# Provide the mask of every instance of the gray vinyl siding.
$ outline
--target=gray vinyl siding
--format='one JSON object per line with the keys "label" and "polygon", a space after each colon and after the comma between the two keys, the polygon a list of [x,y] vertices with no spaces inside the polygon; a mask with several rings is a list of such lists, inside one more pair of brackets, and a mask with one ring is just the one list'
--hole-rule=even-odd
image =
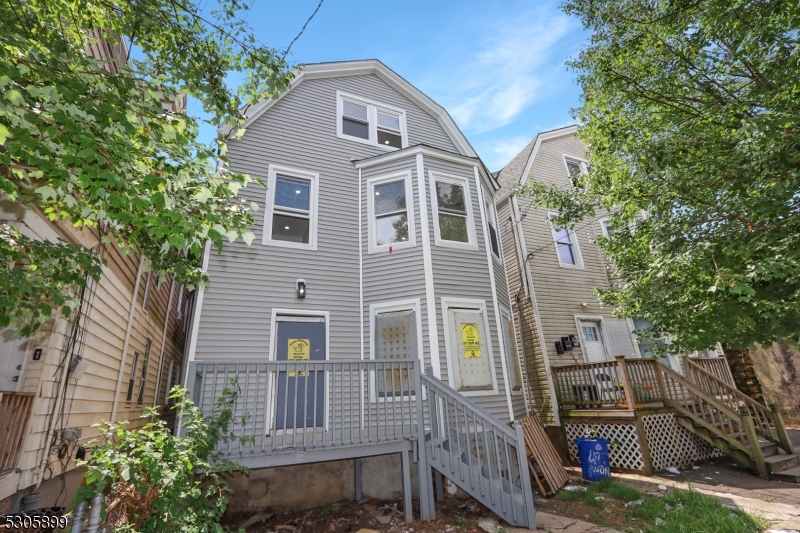
{"label": "gray vinyl siding", "polygon": [[[498,327],[487,259],[487,243],[475,176],[474,167],[442,160],[429,156],[424,156],[424,163],[429,224],[436,310],[439,335],[439,348],[442,380],[446,382],[449,378],[445,337],[450,333],[444,330],[442,302],[441,297],[466,298],[485,301],[494,368],[498,389],[496,395],[486,396],[470,396],[471,400],[501,420],[509,420],[509,414],[501,363],[502,354],[498,338]],[[466,250],[435,245],[434,226],[429,176],[430,170],[468,179],[478,250]]]}
{"label": "gray vinyl siding", "polygon": [[[332,359],[360,357],[358,214],[358,171],[351,162],[387,153],[386,149],[336,137],[336,90],[343,91],[406,110],[409,145],[422,143],[445,150],[456,151],[454,143],[436,120],[373,74],[319,79],[306,79],[286,94],[248,127],[243,137],[229,142],[230,169],[266,179],[269,163],[319,173],[317,251],[262,245],[266,191],[260,185],[251,185],[240,192],[246,199],[257,202],[262,208],[255,215],[255,240],[249,247],[240,241],[226,245],[222,256],[212,250],[209,259],[210,282],[204,291],[195,359],[263,359],[269,356],[272,309],[328,311],[330,315],[328,356]],[[296,298],[295,287],[297,278],[305,279],[308,295],[303,301]],[[388,277],[384,291],[393,286],[393,279]],[[371,283],[371,274],[365,272],[365,280]]]}
{"label": "gray vinyl siding", "polygon": [[[373,326],[370,322],[370,305],[389,303],[402,300],[419,299],[421,316],[423,348],[425,366],[430,365],[430,346],[429,342],[422,237],[423,230],[420,219],[420,199],[417,179],[416,158],[413,154],[402,159],[366,168],[362,172],[363,187],[362,194],[362,228],[364,307],[365,358],[369,357],[371,344],[374,338]],[[405,171],[411,171],[413,198],[413,211],[409,215],[410,219],[413,215],[415,230],[415,246],[411,247],[369,254],[369,235],[368,228],[369,224],[367,204],[371,199],[368,194],[367,179]]]}
{"label": "gray vinyl siding", "polygon": [[[564,336],[578,334],[575,319],[575,315],[602,316],[606,327],[605,335],[611,343],[612,351],[620,350],[623,355],[633,355],[633,347],[629,339],[626,347],[624,340],[625,335],[620,326],[627,328],[626,323],[612,318],[612,307],[601,307],[593,293],[594,288],[608,288],[609,283],[601,249],[591,241],[602,232],[598,220],[589,219],[577,225],[573,238],[577,239],[584,268],[560,267],[547,215],[548,210],[531,208],[521,222],[527,251],[535,254],[529,262],[542,329],[542,334],[551,366],[585,362],[581,347],[561,355],[556,354],[555,342]],[[571,185],[564,162],[564,154],[583,158],[586,148],[573,134],[542,141],[527,178],[564,187]],[[518,201],[521,212],[526,212],[530,200],[520,197]],[[581,307],[583,303],[588,303],[588,308]]]}

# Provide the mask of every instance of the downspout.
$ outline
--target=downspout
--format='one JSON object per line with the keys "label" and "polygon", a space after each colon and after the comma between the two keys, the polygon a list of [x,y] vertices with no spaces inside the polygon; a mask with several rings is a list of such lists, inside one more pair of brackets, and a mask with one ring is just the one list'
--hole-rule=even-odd
{"label": "downspout", "polygon": [[160,390],[160,385],[163,368],[163,358],[165,350],[165,341],[167,329],[169,324],[175,286],[174,277],[171,282],[171,286],[167,310],[165,316],[165,322],[162,334],[159,361],[159,365],[157,375],[153,404],[154,408],[158,402]]}
{"label": "downspout", "polygon": [[129,316],[121,356],[120,367],[119,369],[110,421],[111,424],[115,423],[119,400],[119,396],[127,357],[127,351],[129,347],[138,290],[141,280],[144,262],[144,256],[142,253],[140,260],[129,310]]}

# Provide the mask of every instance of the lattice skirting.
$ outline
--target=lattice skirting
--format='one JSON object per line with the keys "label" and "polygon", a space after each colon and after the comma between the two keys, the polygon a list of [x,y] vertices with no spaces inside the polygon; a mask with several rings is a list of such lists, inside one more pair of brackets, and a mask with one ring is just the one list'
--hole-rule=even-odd
{"label": "lattice skirting", "polygon": [[578,453],[577,446],[574,442],[575,438],[584,437],[595,438],[600,437],[609,440],[609,459],[612,468],[622,468],[632,470],[644,470],[644,462],[635,424],[601,423],[591,423],[581,422],[573,423],[565,422],[564,426],[569,446],[570,458],[572,462],[578,463]]}
{"label": "lattice skirting", "polygon": [[697,461],[724,456],[722,452],[678,424],[673,413],[643,416],[642,420],[655,471],[660,471],[672,466],[685,470]]}

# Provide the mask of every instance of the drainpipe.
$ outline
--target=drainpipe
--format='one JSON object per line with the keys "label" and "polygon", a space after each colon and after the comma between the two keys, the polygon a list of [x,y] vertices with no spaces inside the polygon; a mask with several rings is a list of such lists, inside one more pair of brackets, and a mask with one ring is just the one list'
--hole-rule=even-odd
{"label": "drainpipe", "polygon": [[145,255],[141,254],[140,260],[129,310],[128,322],[122,350],[119,370],[112,410],[109,423],[113,424],[116,420],[117,408],[118,410],[119,397],[124,371],[130,339],[138,290],[141,280]]}

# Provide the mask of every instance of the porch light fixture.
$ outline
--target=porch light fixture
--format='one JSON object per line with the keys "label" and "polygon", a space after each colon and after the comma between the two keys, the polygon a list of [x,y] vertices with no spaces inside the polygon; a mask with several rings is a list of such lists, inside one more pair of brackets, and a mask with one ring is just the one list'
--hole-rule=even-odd
{"label": "porch light fixture", "polygon": [[297,298],[300,299],[304,299],[306,294],[306,285],[304,280],[302,279],[298,279],[296,285]]}

